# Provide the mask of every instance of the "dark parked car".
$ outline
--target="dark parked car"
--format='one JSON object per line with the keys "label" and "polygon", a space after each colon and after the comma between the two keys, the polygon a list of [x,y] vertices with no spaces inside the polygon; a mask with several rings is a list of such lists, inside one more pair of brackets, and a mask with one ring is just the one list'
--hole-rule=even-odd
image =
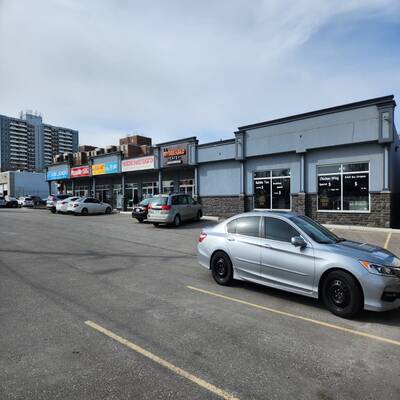
{"label": "dark parked car", "polygon": [[5,207],[10,208],[18,208],[19,206],[18,200],[16,198],[9,196],[5,196]]}
{"label": "dark parked car", "polygon": [[136,218],[141,224],[147,217],[149,206],[154,198],[149,197],[143,200],[138,204],[133,207],[132,212],[132,218]]}
{"label": "dark parked car", "polygon": [[33,195],[30,195],[32,196],[28,196],[33,199],[34,206],[42,206],[46,205],[46,201],[44,201],[41,197]]}

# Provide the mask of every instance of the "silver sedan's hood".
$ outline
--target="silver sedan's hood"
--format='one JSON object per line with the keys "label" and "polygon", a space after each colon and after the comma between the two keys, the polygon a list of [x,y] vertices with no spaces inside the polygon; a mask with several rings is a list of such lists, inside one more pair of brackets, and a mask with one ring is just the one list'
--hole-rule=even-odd
{"label": "silver sedan's hood", "polygon": [[389,266],[400,267],[400,259],[393,254],[389,251],[377,246],[371,245],[367,243],[362,243],[351,241],[346,240],[329,246],[333,247],[335,252],[358,259],[363,261],[367,261],[384,265]]}

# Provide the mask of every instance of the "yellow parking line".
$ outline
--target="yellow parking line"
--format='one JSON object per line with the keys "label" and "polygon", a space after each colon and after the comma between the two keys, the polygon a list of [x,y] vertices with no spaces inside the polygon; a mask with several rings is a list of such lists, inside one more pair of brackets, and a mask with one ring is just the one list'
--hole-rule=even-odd
{"label": "yellow parking line", "polygon": [[209,383],[204,380],[193,375],[161,358],[137,345],[122,337],[102,327],[94,322],[87,320],[85,324],[131,349],[164,367],[178,375],[187,379],[201,387],[224,399],[229,400],[240,400],[223,390]]}
{"label": "yellow parking line", "polygon": [[386,240],[384,246],[385,249],[387,249],[392,235],[392,232],[389,232]]}
{"label": "yellow parking line", "polygon": [[400,341],[395,340],[383,337],[370,334],[364,332],[351,329],[317,320],[299,315],[286,312],[271,308],[256,304],[243,300],[227,296],[214,292],[198,288],[188,285],[187,288],[199,292],[210,295],[216,297],[242,304],[266,311],[295,319],[301,320],[307,322],[331,329],[337,330],[359,336],[394,345],[400,346]]}

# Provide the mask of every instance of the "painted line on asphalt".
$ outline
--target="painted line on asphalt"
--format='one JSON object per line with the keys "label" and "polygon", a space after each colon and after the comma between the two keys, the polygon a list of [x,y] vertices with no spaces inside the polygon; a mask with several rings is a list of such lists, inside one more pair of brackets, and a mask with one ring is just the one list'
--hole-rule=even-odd
{"label": "painted line on asphalt", "polygon": [[219,388],[209,383],[202,379],[195,376],[163,359],[128,340],[89,320],[86,320],[85,324],[108,337],[109,337],[147,358],[168,369],[178,375],[187,379],[201,387],[222,398],[228,400],[239,400],[238,398]]}
{"label": "painted line on asphalt", "polygon": [[198,288],[188,285],[187,288],[198,292],[231,301],[266,311],[276,314],[291,318],[300,320],[331,329],[367,338],[386,343],[398,346],[400,346],[400,341],[395,340],[375,335],[369,334],[364,332],[351,329],[321,321],[295,314],[290,313],[253,303],[243,300],[203,289]]}
{"label": "painted line on asphalt", "polygon": [[389,232],[386,240],[384,245],[384,249],[387,249],[392,235],[392,232]]}

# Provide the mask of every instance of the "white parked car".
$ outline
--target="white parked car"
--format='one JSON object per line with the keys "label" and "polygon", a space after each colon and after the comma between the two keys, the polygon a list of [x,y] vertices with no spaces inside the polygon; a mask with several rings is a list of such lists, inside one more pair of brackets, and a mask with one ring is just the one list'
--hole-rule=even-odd
{"label": "white parked car", "polygon": [[68,197],[64,199],[56,201],[56,212],[59,213],[64,213],[68,212],[68,206],[69,202],[73,202],[81,198],[76,196],[74,197]]}
{"label": "white parked car", "polygon": [[112,208],[110,204],[101,202],[95,198],[91,197],[84,197],[77,200],[68,203],[67,211],[76,214],[84,215],[91,214],[100,214],[104,213],[107,214],[111,214]]}
{"label": "white parked car", "polygon": [[21,196],[18,200],[18,203],[20,207],[32,207],[34,206],[34,202],[32,198],[30,197]]}

